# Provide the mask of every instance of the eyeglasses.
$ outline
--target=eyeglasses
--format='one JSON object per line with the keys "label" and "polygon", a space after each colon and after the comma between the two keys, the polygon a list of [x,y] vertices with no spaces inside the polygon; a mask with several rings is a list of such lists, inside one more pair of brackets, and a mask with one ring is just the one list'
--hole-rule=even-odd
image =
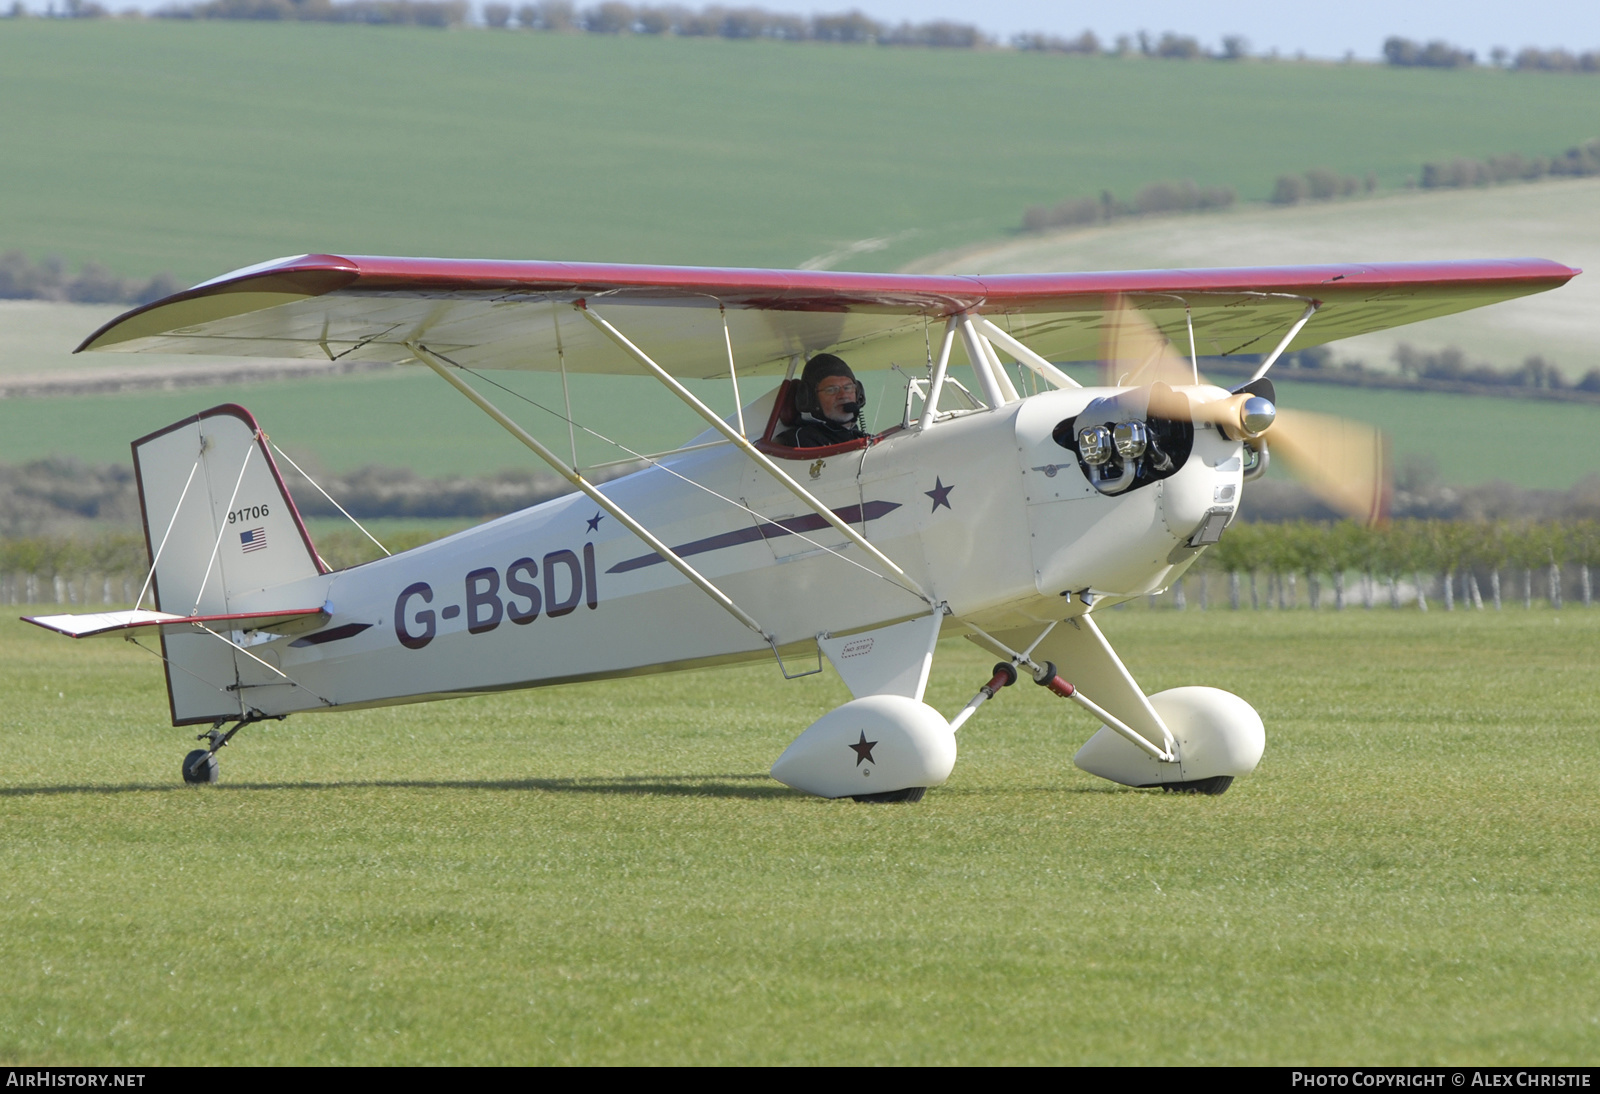
{"label": "eyeglasses", "polygon": [[853,383],[841,385],[830,385],[817,388],[818,394],[831,397],[846,393],[855,394],[856,385]]}

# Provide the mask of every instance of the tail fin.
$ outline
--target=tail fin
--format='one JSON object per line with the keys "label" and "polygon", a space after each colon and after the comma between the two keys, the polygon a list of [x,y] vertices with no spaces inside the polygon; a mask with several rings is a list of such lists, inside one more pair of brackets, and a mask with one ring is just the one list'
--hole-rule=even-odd
{"label": "tail fin", "polygon": [[[157,610],[181,616],[216,616],[237,613],[252,594],[326,572],[282,480],[258,423],[246,409],[229,403],[201,412],[133,442],[132,449],[152,570],[150,589]],[[244,711],[236,652],[215,636],[196,632],[162,635],[174,725],[239,717]],[[258,596],[244,610],[262,607]]]}

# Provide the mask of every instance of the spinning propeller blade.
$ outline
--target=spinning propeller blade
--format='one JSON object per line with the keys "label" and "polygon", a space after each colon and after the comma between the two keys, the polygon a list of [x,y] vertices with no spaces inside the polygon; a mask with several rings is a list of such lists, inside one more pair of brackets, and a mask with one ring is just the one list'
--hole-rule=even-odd
{"label": "spinning propeller blade", "polygon": [[1106,386],[1141,386],[1159,382],[1174,386],[1194,384],[1194,372],[1191,362],[1176,351],[1170,342],[1148,318],[1128,303],[1126,297],[1118,296],[1108,311],[1101,342],[1102,373]]}
{"label": "spinning propeller blade", "polygon": [[1267,438],[1272,455],[1281,458],[1302,482],[1324,502],[1348,516],[1370,525],[1386,519],[1390,500],[1390,457],[1387,437],[1373,426],[1332,416],[1302,411],[1280,409]]}

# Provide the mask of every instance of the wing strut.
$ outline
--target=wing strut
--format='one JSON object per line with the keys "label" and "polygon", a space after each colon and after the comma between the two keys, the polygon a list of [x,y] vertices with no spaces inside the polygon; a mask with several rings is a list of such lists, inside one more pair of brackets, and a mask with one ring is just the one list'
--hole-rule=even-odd
{"label": "wing strut", "polygon": [[1321,302],[1314,300],[1309,303],[1299,319],[1292,326],[1274,350],[1264,360],[1247,382],[1252,382],[1265,376],[1268,371],[1320,306]]}
{"label": "wing strut", "polygon": [[984,341],[974,325],[971,313],[962,313],[958,320],[960,333],[969,362],[983,392],[985,401],[991,409],[997,409],[1015,399],[1015,391],[1009,399],[989,360]]}
{"label": "wing strut", "polygon": [[577,470],[561,461],[557,455],[528,433],[447,367],[443,360],[420,344],[408,343],[408,347],[420,361],[438,374],[518,440],[551,466],[554,470],[647,544],[716,603],[770,645],[775,641],[757,622],[716,586],[585,479]]}
{"label": "wing strut", "polygon": [[986,338],[997,343],[1015,358],[1019,363],[1033,371],[1057,389],[1082,387],[1079,383],[1001,328],[986,318],[978,318],[978,324]]}
{"label": "wing strut", "polygon": [[1078,383],[991,321],[974,312],[963,312],[953,317],[952,322],[957,326],[946,330],[959,329],[968,357],[988,403],[995,408],[1018,400],[1020,396],[999,358],[995,348],[996,343],[1014,357],[1020,365],[1032,371],[1057,389],[1081,387]]}
{"label": "wing strut", "polygon": [[918,426],[918,431],[926,431],[934,422],[937,417],[943,386],[947,376],[949,360],[958,323],[958,317],[953,315],[947,320],[943,334],[939,356],[930,379],[924,406],[924,412]]}
{"label": "wing strut", "polygon": [[974,321],[971,328],[1007,403],[1018,401],[1021,396],[999,358],[992,342],[980,332]]}
{"label": "wing strut", "polygon": [[754,462],[788,489],[801,501],[890,572],[907,583],[913,591],[931,605],[936,603],[923,588],[897,564],[762,453],[743,435],[728,424],[678,381],[609,323],[580,300],[576,304],[587,319],[626,353],[640,363],[669,389]]}

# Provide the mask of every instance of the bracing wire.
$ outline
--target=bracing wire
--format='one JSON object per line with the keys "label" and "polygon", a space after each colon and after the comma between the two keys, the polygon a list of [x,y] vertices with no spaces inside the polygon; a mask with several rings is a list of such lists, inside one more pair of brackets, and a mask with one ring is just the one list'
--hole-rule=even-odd
{"label": "bracing wire", "polygon": [[[198,629],[210,634],[236,650],[245,654],[284,678],[286,684],[304,691],[328,707],[334,707],[335,703],[313,691],[225,636],[204,626],[197,626]],[[213,682],[140,642],[132,635],[125,635],[125,640],[143,651],[156,657],[170,667],[178,669],[216,691],[227,691],[224,687]]]}
{"label": "bracing wire", "polygon": [[283,458],[309,483],[319,492],[387,556],[393,555],[384,545],[318,483],[306,472],[274,442],[270,442],[274,451]]}
{"label": "bracing wire", "polygon": [[218,691],[226,691],[223,687],[203,677],[184,666],[173,661],[159,652],[144,645],[131,635],[125,635],[125,640],[144,652],[151,654],[169,666],[184,672],[208,687]]}

